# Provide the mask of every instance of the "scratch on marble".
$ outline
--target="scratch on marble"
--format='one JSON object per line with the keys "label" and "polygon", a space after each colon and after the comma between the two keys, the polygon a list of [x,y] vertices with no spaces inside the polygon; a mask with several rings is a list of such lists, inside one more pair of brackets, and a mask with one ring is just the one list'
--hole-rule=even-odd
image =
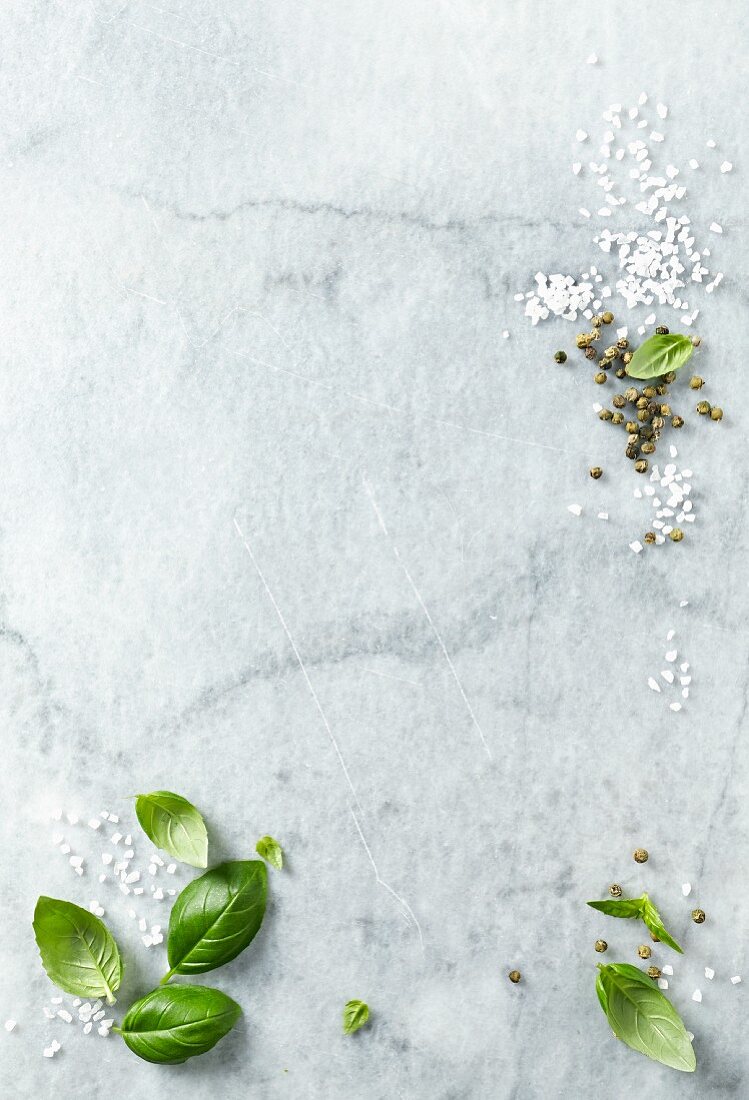
{"label": "scratch on marble", "polygon": [[300,653],[280,608],[256,559],[249,542],[235,516],[233,522],[239,536],[254,567],[277,616],[293,652],[295,658],[339,762],[354,800],[363,814],[363,810],[338,743],[312,683]]}
{"label": "scratch on marble", "polygon": [[420,924],[407,901],[392,888],[380,875],[376,864],[359,822],[354,811],[350,807],[350,811],[360,838],[374,872],[377,883],[384,887],[396,900],[402,908],[407,923],[413,922],[418,934],[422,951],[424,951],[424,943],[422,931]]}
{"label": "scratch on marble", "polygon": [[493,756],[486,740],[484,733],[465,691],[444,642],[418,589],[405,563],[402,559],[397,546],[389,535],[386,524],[375,499],[371,485],[364,475],[363,484],[381,528],[389,539],[394,555],[405,575],[441,649],[473,724],[477,731],[482,745],[489,759],[493,761]]}
{"label": "scratch on marble", "polygon": [[149,28],[133,22],[130,20],[124,20],[125,24],[168,43],[193,51],[226,63],[235,67],[239,67],[239,62],[230,59],[226,57],[204,49],[159,33]]}
{"label": "scratch on marble", "polygon": [[418,687],[422,686],[420,683],[407,679],[395,676],[391,674],[368,668],[369,667],[362,667],[362,670],[370,674],[393,680],[402,683]]}

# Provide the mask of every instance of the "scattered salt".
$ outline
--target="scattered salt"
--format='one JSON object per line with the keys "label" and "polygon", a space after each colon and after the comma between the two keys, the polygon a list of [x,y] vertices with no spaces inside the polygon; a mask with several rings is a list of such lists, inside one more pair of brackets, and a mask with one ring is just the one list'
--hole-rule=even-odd
{"label": "scattered salt", "polygon": [[714,969],[709,967],[705,967],[704,973],[706,978],[710,980],[714,978],[715,973]]}
{"label": "scattered salt", "polygon": [[17,1025],[16,1020],[12,1019],[8,1019],[4,1025],[5,1030],[9,1033],[13,1031]]}
{"label": "scattered salt", "polygon": [[[579,517],[582,512],[582,507],[577,504],[572,504],[567,507],[567,510],[572,514]],[[168,866],[167,871],[169,873],[173,873]]]}
{"label": "scattered salt", "polygon": [[661,689],[659,684],[657,682],[653,677],[649,677],[647,682],[649,687],[654,691],[660,693]]}
{"label": "scattered salt", "polygon": [[696,989],[692,995],[692,1000],[698,1003],[702,1002],[702,994],[700,990]]}
{"label": "scattered salt", "polygon": [[730,978],[731,983],[735,985],[739,984],[742,980],[741,976],[737,975],[736,975]]}

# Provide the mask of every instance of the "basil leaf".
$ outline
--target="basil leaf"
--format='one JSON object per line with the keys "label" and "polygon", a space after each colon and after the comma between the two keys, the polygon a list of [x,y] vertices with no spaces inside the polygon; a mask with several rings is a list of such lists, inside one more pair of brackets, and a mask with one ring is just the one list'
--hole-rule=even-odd
{"label": "basil leaf", "polygon": [[221,991],[202,986],[176,985],[156,989],[130,1007],[119,1030],[127,1046],[143,1060],[161,1064],[177,1064],[208,1051],[232,1029],[242,1013],[240,1006]]}
{"label": "basil leaf", "polygon": [[283,869],[283,850],[280,844],[272,837],[266,835],[258,840],[256,846],[256,850],[259,855],[266,860],[279,871]]}
{"label": "basil leaf", "polygon": [[596,992],[599,1002],[604,1013],[608,1012],[606,991],[605,991],[601,974],[599,969],[596,978]]}
{"label": "basil leaf", "polygon": [[696,1057],[683,1022],[671,1003],[641,971],[629,964],[599,965],[599,977],[606,1003],[605,1010],[610,1025],[616,1036],[633,1049],[672,1068],[690,1073],[696,1068]]}
{"label": "basil leaf", "polygon": [[627,375],[639,379],[650,379],[681,368],[690,358],[694,349],[689,337],[681,334],[667,334],[663,335],[653,335],[637,348],[626,368]]}
{"label": "basil leaf", "polygon": [[260,928],[265,913],[267,890],[267,871],[264,862],[252,860],[228,862],[213,868],[187,885],[177,898],[171,912],[167,944],[168,959],[171,969],[161,982],[165,982],[174,974],[196,974],[212,970],[229,962],[248,946]]}
{"label": "basil leaf", "polygon": [[369,1016],[369,1008],[367,1004],[360,1000],[351,1000],[344,1005],[343,1016],[343,1029],[345,1034],[353,1034],[367,1023]]}
{"label": "basil leaf", "polygon": [[600,901],[590,901],[586,904],[593,908],[608,915],[625,918],[638,918],[642,916],[643,902],[643,898],[638,898],[634,899],[607,899]]}
{"label": "basil leaf", "polygon": [[655,906],[650,900],[647,894],[644,894],[642,899],[643,905],[642,918],[647,927],[659,940],[679,953],[683,953],[683,949],[679,945],[668,932],[663,924],[659,912]]}
{"label": "basil leaf", "polygon": [[44,969],[52,981],[65,992],[88,999],[105,997],[110,1004],[114,1003],[114,994],[120,986],[123,966],[117,946],[109,931],[99,918],[85,909],[66,901],[40,896],[35,907],[33,926]]}
{"label": "basil leaf", "polygon": [[207,831],[200,812],[188,801],[179,795],[166,791],[157,791],[149,794],[137,795],[135,808],[139,823],[147,835],[157,847],[165,851],[179,861],[204,869],[207,865]]}

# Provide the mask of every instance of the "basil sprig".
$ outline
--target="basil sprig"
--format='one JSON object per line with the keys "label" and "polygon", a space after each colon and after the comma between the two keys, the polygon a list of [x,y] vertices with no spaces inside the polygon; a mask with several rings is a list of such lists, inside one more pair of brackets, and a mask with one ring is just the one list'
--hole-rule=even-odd
{"label": "basil sprig", "polygon": [[116,942],[100,919],[88,911],[68,901],[40,896],[36,904],[33,921],[34,932],[44,968],[51,980],[65,992],[87,999],[105,997],[108,1003],[114,1003],[114,996],[121,983],[123,966]]}
{"label": "basil sprig", "polygon": [[365,1025],[369,1018],[369,1008],[367,1004],[360,1000],[355,999],[347,1002],[343,1011],[343,1029],[345,1034],[353,1034]]}
{"label": "basil sprig", "polygon": [[265,913],[267,893],[267,872],[265,864],[258,860],[226,862],[208,871],[187,885],[177,898],[170,916],[167,949],[170,970],[162,981],[163,985],[173,974],[194,974],[206,972],[228,963],[247,947],[259,930]]}
{"label": "basil sprig", "polygon": [[166,790],[137,795],[135,805],[138,821],[146,834],[156,846],[181,862],[200,868],[207,867],[207,852],[208,840],[206,826],[200,813],[189,801],[177,794]]}
{"label": "basil sprig", "polygon": [[262,837],[257,841],[256,848],[257,853],[279,871],[283,869],[283,850],[281,845],[272,837],[267,835]]}
{"label": "basil sprig", "polygon": [[683,953],[682,948],[666,929],[656,907],[650,899],[646,892],[641,897],[632,899],[606,899],[599,901],[588,901],[588,905],[596,910],[615,917],[642,919],[649,930],[659,940],[679,953]]}
{"label": "basil sprig", "polygon": [[242,1013],[241,1007],[223,992],[207,987],[184,985],[176,985],[156,989],[132,1005],[127,1013],[119,1030],[127,1046],[142,1059],[159,1064],[177,1064],[208,1051],[232,1029]]}
{"label": "basil sprig", "polygon": [[693,346],[689,337],[681,334],[656,334],[644,341],[636,350],[626,368],[627,375],[639,379],[651,379],[679,369],[686,364],[693,352]]}
{"label": "basil sprig", "polygon": [[644,973],[636,967],[625,963],[599,965],[596,986],[599,1001],[616,1036],[633,1049],[662,1064],[684,1072],[693,1072],[696,1067],[696,1056],[683,1022],[671,1003]]}

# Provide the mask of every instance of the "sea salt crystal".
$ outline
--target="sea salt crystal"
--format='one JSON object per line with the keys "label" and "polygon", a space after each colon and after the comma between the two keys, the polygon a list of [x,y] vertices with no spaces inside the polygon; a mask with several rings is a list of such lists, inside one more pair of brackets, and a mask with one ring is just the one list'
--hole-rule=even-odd
{"label": "sea salt crystal", "polygon": [[649,677],[647,682],[649,687],[654,691],[660,693],[661,689],[659,684],[653,677]]}
{"label": "sea salt crystal", "polygon": [[676,650],[670,650],[665,653],[665,660],[672,662],[676,660],[678,654]]}
{"label": "sea salt crystal", "polygon": [[702,1002],[702,994],[700,990],[696,989],[692,995],[692,1000],[698,1003]]}
{"label": "sea salt crystal", "polygon": [[705,967],[704,973],[706,978],[710,980],[714,980],[715,970],[709,967]]}
{"label": "sea salt crystal", "polygon": [[709,139],[706,143],[707,147],[712,149],[716,148],[716,143],[714,139]]}
{"label": "sea salt crystal", "polygon": [[733,166],[731,162],[725,161],[720,165],[720,172],[724,174],[730,172]]}
{"label": "sea salt crystal", "polygon": [[648,97],[646,93],[642,92],[638,99],[638,105],[643,106],[648,101]]}
{"label": "sea salt crystal", "polygon": [[658,985],[660,989],[665,990],[669,988],[669,982],[664,978],[662,977],[658,979]]}
{"label": "sea salt crystal", "polygon": [[17,1025],[16,1020],[12,1019],[8,1019],[4,1025],[5,1030],[9,1033],[13,1031]]}
{"label": "sea salt crystal", "polygon": [[666,639],[667,641],[671,641],[675,635],[675,631],[672,629],[670,629],[667,634]]}
{"label": "sea salt crystal", "polygon": [[735,985],[739,984],[742,980],[741,976],[737,975],[736,975],[730,978],[731,983]]}
{"label": "sea salt crystal", "polygon": [[669,706],[672,711],[676,712],[681,711],[682,707],[681,703],[677,702],[672,702]]}
{"label": "sea salt crystal", "polygon": [[591,53],[586,59],[586,63],[590,65],[594,65],[598,63],[598,58],[595,53]]}
{"label": "sea salt crystal", "polygon": [[[582,512],[582,507],[578,504],[572,504],[567,507],[567,509],[570,513],[576,516],[580,516]],[[166,871],[169,873],[173,873],[168,866]]]}
{"label": "sea salt crystal", "polygon": [[578,129],[575,136],[578,142],[583,142],[587,139],[588,135],[583,129]]}
{"label": "sea salt crystal", "polygon": [[637,554],[641,552],[643,548],[642,544],[638,541],[635,541],[629,544],[629,546],[632,551]]}
{"label": "sea salt crystal", "polygon": [[510,332],[507,330],[503,330],[502,333],[502,337],[506,339],[510,337]]}
{"label": "sea salt crystal", "polygon": [[91,1021],[89,1021],[84,1024],[83,1029],[83,1034],[88,1034],[91,1032],[93,1025]]}
{"label": "sea salt crystal", "polygon": [[672,444],[669,449],[670,457],[675,458],[678,456],[678,451],[676,447]]}
{"label": "sea salt crystal", "polygon": [[650,140],[656,142],[662,142],[664,139],[664,135],[661,133],[653,130],[650,134]]}
{"label": "sea salt crystal", "polygon": [[663,679],[670,684],[674,683],[674,674],[669,670],[662,670],[660,674]]}
{"label": "sea salt crystal", "polygon": [[670,964],[665,964],[662,968],[662,973],[669,976],[673,976],[673,966]]}
{"label": "sea salt crystal", "polygon": [[668,110],[667,106],[661,103],[658,103],[656,109],[658,114],[661,119],[667,118]]}
{"label": "sea salt crystal", "polygon": [[581,172],[582,165],[579,161],[572,164],[572,170],[575,175],[577,175]]}
{"label": "sea salt crystal", "polygon": [[709,227],[710,231],[717,234],[722,234],[723,230],[721,225],[716,222],[712,222]]}
{"label": "sea salt crystal", "polygon": [[56,1016],[68,1023],[71,1023],[73,1019],[72,1014],[67,1010],[62,1008],[57,1011]]}
{"label": "sea salt crystal", "polygon": [[691,682],[691,676],[680,676],[680,684],[683,686],[688,686]]}
{"label": "sea salt crystal", "polygon": [[608,520],[609,516],[607,512],[599,512],[596,517],[600,519],[601,520]]}
{"label": "sea salt crystal", "polygon": [[88,822],[89,827],[94,830],[98,830],[101,825],[101,820],[96,818],[91,818]]}

